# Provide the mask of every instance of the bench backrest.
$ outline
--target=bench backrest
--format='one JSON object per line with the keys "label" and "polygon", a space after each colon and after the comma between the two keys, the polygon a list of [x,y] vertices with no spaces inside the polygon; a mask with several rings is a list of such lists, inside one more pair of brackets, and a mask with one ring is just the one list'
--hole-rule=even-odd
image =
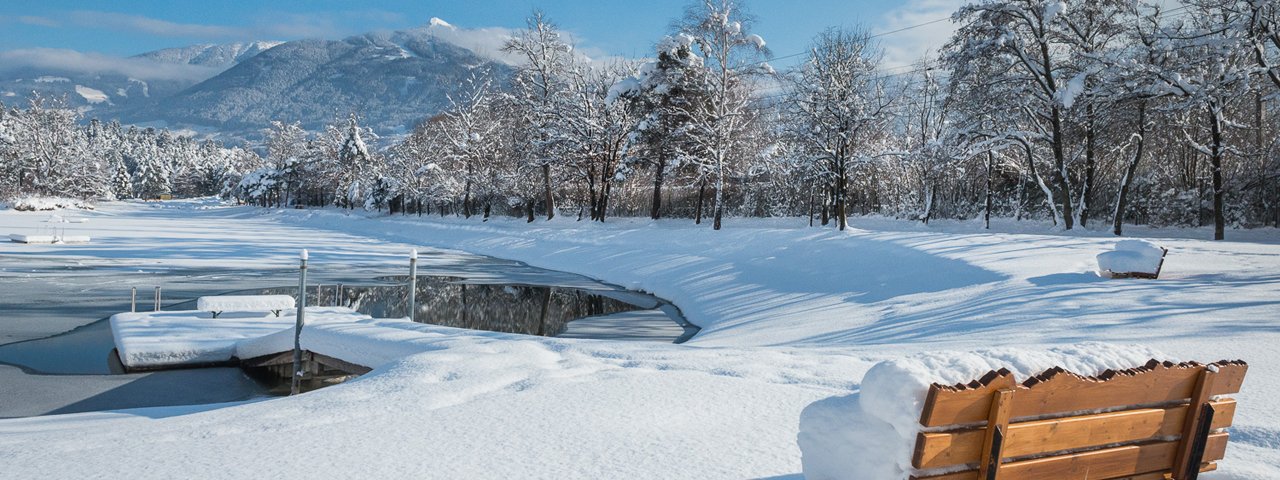
{"label": "bench backrest", "polygon": [[1214,462],[1224,457],[1228,434],[1221,430],[1231,425],[1236,405],[1234,400],[1217,396],[1238,393],[1248,366],[1242,361],[1223,361],[1207,365],[1192,362],[1177,364],[1152,360],[1142,367],[1121,371],[1108,371],[1096,377],[1083,377],[1055,367],[1018,385],[1010,372],[1001,369],[971,383],[949,386],[935,384],[930,388],[920,421],[924,429],[918,436],[912,462],[918,473],[913,479],[961,480],[1161,478],[1187,479],[1217,467]]}

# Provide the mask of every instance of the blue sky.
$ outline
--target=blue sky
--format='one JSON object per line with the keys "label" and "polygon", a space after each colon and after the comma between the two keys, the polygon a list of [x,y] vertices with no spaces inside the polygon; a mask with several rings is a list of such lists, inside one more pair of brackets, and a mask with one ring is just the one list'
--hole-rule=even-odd
{"label": "blue sky", "polygon": [[[289,40],[301,38],[337,39],[354,33],[419,26],[436,16],[462,28],[502,27],[519,28],[532,8],[539,7],[564,29],[573,33],[586,51],[631,57],[647,55],[650,46],[666,32],[671,21],[680,15],[688,0],[617,1],[613,0],[501,0],[480,2],[415,0],[358,1],[342,0],[283,0],[239,2],[213,0],[113,1],[42,0],[38,1],[6,1],[0,8],[0,51],[51,48],[124,56],[166,47],[247,40]],[[747,0],[748,7],[760,18],[755,31],[767,39],[776,56],[802,52],[814,34],[830,26],[864,26],[879,33],[947,16],[959,2],[955,0],[801,0],[781,1]],[[946,36],[947,23],[884,37],[891,63],[912,61]]]}

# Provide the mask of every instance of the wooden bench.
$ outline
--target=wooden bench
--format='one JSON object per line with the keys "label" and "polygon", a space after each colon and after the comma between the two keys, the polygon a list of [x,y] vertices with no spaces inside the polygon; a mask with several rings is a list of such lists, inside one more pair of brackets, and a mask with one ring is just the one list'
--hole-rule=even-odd
{"label": "wooden bench", "polygon": [[994,371],[973,383],[948,386],[933,384],[929,390],[920,421],[923,428],[916,441],[912,464],[917,472],[913,479],[947,480],[1084,479],[1195,479],[1200,472],[1216,469],[1216,461],[1223,459],[1229,435],[1223,430],[1231,425],[1237,402],[1217,396],[1238,393],[1248,367],[1243,361],[1223,361],[1207,365],[1192,362],[1179,364],[1153,360],[1144,366],[1124,371],[1108,371],[1096,377],[1082,377],[1059,368],[1051,369],[1018,385],[1008,370]]}
{"label": "wooden bench", "polygon": [[282,311],[295,308],[296,304],[294,298],[288,295],[225,295],[223,296],[205,296],[197,298],[197,310],[211,312],[213,318],[217,318],[222,312],[257,312],[270,311],[278,318]]}

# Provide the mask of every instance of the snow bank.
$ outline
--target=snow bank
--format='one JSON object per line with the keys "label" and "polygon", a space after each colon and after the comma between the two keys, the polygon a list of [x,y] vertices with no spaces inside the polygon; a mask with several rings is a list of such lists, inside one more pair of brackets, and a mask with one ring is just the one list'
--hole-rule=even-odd
{"label": "snow bank", "polygon": [[1154,276],[1158,274],[1165,254],[1165,249],[1152,243],[1141,240],[1124,240],[1117,243],[1114,251],[1097,254],[1098,271],[1101,276],[1112,276],[1116,274],[1142,273]]}
{"label": "snow bank", "polygon": [[936,352],[882,362],[871,368],[863,378],[860,391],[852,395],[828,398],[809,405],[801,414],[798,443],[802,453],[802,467],[805,478],[812,480],[847,478],[904,479],[913,474],[909,459],[920,428],[919,420],[929,387],[933,383],[947,384],[968,383],[993,370],[1008,368],[1019,381],[1055,366],[1084,375],[1095,375],[1109,369],[1121,369],[1144,365],[1149,359],[1176,360],[1147,347],[1091,343],[1036,350],[1013,348],[1002,348],[969,352]]}
{"label": "snow bank", "polygon": [[221,296],[202,296],[197,299],[197,310],[207,312],[267,312],[294,309],[296,305],[293,297],[288,295],[225,295]]}
{"label": "snow bank", "polygon": [[84,201],[70,198],[56,197],[21,197],[5,202],[9,208],[18,211],[49,211],[67,209],[77,209],[92,210],[94,206]]}

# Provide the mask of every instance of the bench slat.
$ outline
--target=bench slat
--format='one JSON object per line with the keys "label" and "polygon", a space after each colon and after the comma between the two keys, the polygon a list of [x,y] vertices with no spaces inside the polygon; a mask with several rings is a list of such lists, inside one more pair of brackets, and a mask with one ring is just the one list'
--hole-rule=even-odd
{"label": "bench slat", "polygon": [[[1010,424],[1001,455],[1007,458],[1133,442],[1160,437],[1181,436],[1187,414],[1188,404],[1166,408],[1153,408]],[[960,464],[972,464],[978,462],[983,449],[985,428],[946,433],[919,433],[912,465],[919,469],[934,469]],[[1237,401],[1230,399],[1211,402],[1215,410],[1212,429],[1221,429],[1231,426]]]}
{"label": "bench slat", "polygon": [[[1108,372],[1096,378],[1081,377],[1061,369],[1051,370],[1016,387],[1016,398],[1011,415],[1015,418],[1051,415],[1082,411],[1111,409],[1128,406],[1184,401],[1192,397],[1202,364],[1173,364],[1151,361],[1147,366],[1121,372]],[[921,424],[928,427],[985,422],[989,413],[993,394],[1014,382],[1012,374],[1000,372],[981,384],[965,386],[945,386],[934,384],[930,389],[921,417]],[[1219,369],[1210,396],[1238,393],[1247,369],[1245,363],[1224,361],[1213,364]]]}
{"label": "bench slat", "polygon": [[[1125,446],[1094,451],[1008,463],[1001,466],[1000,480],[1022,480],[1045,479],[1070,480],[1095,480],[1121,478],[1146,478],[1143,474],[1164,472],[1172,469],[1180,441],[1168,441],[1141,445]],[[1213,462],[1224,458],[1229,435],[1225,433],[1210,434],[1203,459],[1211,468]],[[912,480],[977,480],[978,475],[976,470],[940,475],[919,477],[913,476]]]}

